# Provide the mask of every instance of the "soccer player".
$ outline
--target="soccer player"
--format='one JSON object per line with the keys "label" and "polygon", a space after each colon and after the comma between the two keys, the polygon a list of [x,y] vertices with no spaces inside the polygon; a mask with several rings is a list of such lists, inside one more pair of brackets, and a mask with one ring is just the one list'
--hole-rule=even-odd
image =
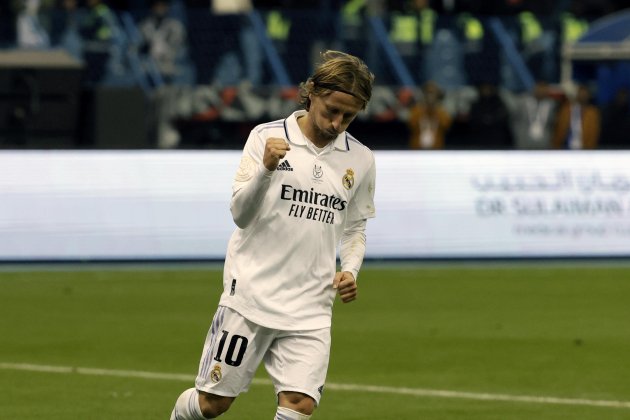
{"label": "soccer player", "polygon": [[[249,135],[233,185],[231,211],[237,227],[228,244],[223,277],[224,290],[206,339],[194,388],[184,391],[177,401],[170,419],[181,420],[214,418],[225,412],[240,393],[246,391],[259,364],[263,363],[274,384],[278,405],[275,420],[308,420],[321,399],[330,355],[332,306],[337,293],[345,304],[357,298],[356,278],[364,258],[366,220],[374,216],[375,163],[372,152],[345,131],[370,99],[374,76],[360,59],[342,52],[327,51],[311,78],[300,85],[300,97],[305,109],[297,111],[285,119],[258,125]],[[336,267],[337,245],[341,263],[340,271]]]}

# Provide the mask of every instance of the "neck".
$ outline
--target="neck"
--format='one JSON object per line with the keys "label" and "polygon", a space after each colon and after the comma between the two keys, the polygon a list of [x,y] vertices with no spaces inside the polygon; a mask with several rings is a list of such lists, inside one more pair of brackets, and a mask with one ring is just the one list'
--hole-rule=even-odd
{"label": "neck", "polygon": [[312,144],[319,148],[323,148],[331,143],[332,141],[321,140],[317,141],[313,140],[312,141],[310,137],[307,137],[307,140],[311,141]]}

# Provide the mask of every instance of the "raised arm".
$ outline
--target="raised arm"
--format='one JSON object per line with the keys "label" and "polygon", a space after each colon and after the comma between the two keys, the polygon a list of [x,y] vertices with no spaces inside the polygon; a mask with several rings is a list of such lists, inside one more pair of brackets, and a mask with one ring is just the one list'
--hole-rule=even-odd
{"label": "raised arm", "polygon": [[289,144],[282,138],[268,138],[265,142],[262,158],[258,157],[262,154],[256,150],[255,139],[253,134],[248,141],[235,178],[230,208],[234,221],[239,228],[244,229],[256,218],[264,197],[269,188],[271,178],[280,161],[290,149]]}

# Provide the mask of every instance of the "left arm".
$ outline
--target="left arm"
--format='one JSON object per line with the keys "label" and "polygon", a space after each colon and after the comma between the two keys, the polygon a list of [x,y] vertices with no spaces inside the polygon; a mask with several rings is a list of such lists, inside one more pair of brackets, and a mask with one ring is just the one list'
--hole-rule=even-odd
{"label": "left arm", "polygon": [[334,287],[344,303],[355,300],[357,295],[357,287],[356,280],[363,261],[366,249],[366,237],[365,232],[367,223],[367,219],[375,216],[374,201],[375,183],[376,173],[373,155],[369,155],[371,162],[363,180],[359,186],[356,194],[349,207],[348,215],[340,243],[341,272],[336,273],[333,283]]}
{"label": "left arm", "polygon": [[340,252],[341,264],[341,271],[336,274],[333,282],[333,286],[336,290],[345,304],[356,299],[357,293],[357,288],[356,279],[364,258],[366,246],[366,235],[365,237],[366,219],[353,222],[346,227],[341,240]]}

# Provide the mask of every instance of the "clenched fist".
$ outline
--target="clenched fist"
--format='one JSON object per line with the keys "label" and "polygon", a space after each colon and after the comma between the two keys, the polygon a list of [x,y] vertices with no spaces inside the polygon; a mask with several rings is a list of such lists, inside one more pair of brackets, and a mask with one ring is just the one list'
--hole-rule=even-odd
{"label": "clenched fist", "polygon": [[356,299],[357,295],[357,285],[353,275],[349,272],[337,272],[333,281],[333,288],[337,290],[337,292],[341,298],[343,303],[347,303],[352,301]]}
{"label": "clenched fist", "polygon": [[287,141],[281,138],[274,138],[272,137],[267,139],[264,152],[263,159],[263,165],[270,171],[275,171],[281,159],[285,157],[286,153],[291,149]]}

